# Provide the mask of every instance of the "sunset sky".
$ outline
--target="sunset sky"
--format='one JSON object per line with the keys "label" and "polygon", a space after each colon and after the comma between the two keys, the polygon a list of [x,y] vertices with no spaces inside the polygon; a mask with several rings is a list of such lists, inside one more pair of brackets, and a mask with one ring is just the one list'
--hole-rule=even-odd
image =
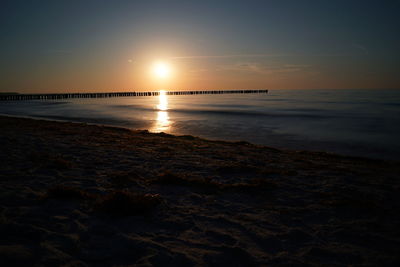
{"label": "sunset sky", "polygon": [[[188,1],[72,1],[3,1],[0,10],[0,56],[0,92],[18,92],[22,93],[55,92],[116,91],[167,89],[182,90],[215,89],[376,88],[400,88],[400,18],[400,1],[284,1]],[[168,77],[161,79],[152,73],[152,65],[161,61],[171,67]]]}

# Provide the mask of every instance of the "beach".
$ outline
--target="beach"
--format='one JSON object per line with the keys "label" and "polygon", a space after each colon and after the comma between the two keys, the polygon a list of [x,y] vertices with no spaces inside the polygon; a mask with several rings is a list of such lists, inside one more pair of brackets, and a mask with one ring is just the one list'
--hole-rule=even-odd
{"label": "beach", "polygon": [[280,149],[240,141],[235,142],[207,140],[188,135],[181,136],[82,123],[62,122],[0,116],[0,200],[0,258],[4,266],[48,265],[53,266],[124,266],[129,265],[150,266],[290,266],[311,265],[398,266],[400,262],[400,201],[399,162],[358,157],[343,156],[331,153]]}

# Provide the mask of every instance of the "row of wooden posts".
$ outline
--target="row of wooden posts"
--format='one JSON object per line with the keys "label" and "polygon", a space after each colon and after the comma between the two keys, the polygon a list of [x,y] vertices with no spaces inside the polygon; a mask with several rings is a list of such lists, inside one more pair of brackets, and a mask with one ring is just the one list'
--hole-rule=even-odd
{"label": "row of wooden posts", "polygon": [[[98,98],[121,97],[151,96],[156,96],[160,95],[160,91],[153,91],[149,92],[120,92],[98,93],[71,93],[49,94],[0,94],[0,101],[7,101],[30,100],[45,100],[60,99],[83,98]],[[219,94],[246,94],[263,93],[267,93],[269,90],[215,90],[193,91],[165,91],[165,95],[186,95]]]}

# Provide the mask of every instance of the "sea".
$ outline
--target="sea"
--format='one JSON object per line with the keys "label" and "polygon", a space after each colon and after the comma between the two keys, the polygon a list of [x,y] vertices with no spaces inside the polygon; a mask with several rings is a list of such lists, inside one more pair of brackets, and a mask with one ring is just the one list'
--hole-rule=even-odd
{"label": "sea", "polygon": [[160,96],[126,97],[86,99],[45,100],[23,101],[0,101],[0,114],[16,116],[117,126],[135,129],[146,129],[152,132],[163,132],[176,135],[191,135],[214,140],[242,141],[284,149],[321,151],[359,157],[396,160],[400,160],[400,90],[388,89],[367,89],[347,90],[343,89],[327,90],[295,90],[271,90],[266,94],[237,94],[168,96],[162,90]]}

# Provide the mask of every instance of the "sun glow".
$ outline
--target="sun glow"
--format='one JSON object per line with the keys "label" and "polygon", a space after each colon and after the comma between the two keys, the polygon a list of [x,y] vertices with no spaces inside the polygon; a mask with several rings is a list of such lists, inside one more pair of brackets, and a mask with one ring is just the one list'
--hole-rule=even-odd
{"label": "sun glow", "polygon": [[171,68],[170,68],[169,64],[168,64],[164,62],[155,62],[153,66],[152,71],[155,77],[164,79],[169,77],[171,72]]}

